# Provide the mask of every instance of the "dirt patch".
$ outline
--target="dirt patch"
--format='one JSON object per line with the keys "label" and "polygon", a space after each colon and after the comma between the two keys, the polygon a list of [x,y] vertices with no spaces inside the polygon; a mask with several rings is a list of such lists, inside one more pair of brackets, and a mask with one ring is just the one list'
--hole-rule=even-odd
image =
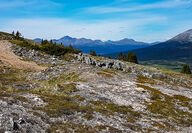
{"label": "dirt patch", "polygon": [[47,67],[40,66],[35,63],[36,62],[29,61],[25,61],[23,60],[18,56],[14,54],[11,48],[12,44],[10,42],[6,41],[0,41],[0,66],[6,66],[13,67],[26,70],[37,71],[43,70],[47,68]]}

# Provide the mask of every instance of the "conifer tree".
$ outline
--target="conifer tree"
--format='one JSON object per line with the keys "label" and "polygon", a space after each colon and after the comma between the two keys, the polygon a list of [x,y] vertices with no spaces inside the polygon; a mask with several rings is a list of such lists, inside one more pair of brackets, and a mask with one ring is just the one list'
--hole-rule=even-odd
{"label": "conifer tree", "polygon": [[73,49],[72,45],[70,43],[69,48],[72,49]]}
{"label": "conifer tree", "polygon": [[48,44],[48,40],[44,40],[43,43],[44,44]]}
{"label": "conifer tree", "polygon": [[13,36],[15,36],[14,30],[12,33]]}
{"label": "conifer tree", "polygon": [[50,40],[50,44],[53,44],[53,42],[54,41]]}
{"label": "conifer tree", "polygon": [[17,39],[20,39],[21,35],[21,34],[18,30],[15,35],[16,40]]}
{"label": "conifer tree", "polygon": [[42,46],[44,44],[44,40],[42,38],[41,43]]}
{"label": "conifer tree", "polygon": [[120,60],[123,59],[123,52],[120,52],[118,56],[118,57]]}
{"label": "conifer tree", "polygon": [[190,68],[188,64],[184,64],[182,69],[181,73],[187,74],[191,74],[191,72]]}
{"label": "conifer tree", "polygon": [[136,54],[132,53],[134,52],[129,52],[127,57],[127,61],[138,64],[138,62]]}
{"label": "conifer tree", "polygon": [[95,56],[97,56],[96,52],[93,50],[91,50],[90,53],[90,55]]}

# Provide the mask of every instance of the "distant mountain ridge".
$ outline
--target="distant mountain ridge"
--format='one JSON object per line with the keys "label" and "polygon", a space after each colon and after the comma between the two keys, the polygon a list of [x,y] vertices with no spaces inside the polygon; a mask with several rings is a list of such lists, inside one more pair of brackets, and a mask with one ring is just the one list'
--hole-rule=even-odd
{"label": "distant mountain ridge", "polygon": [[[85,53],[89,53],[91,51],[89,50],[94,50],[99,54],[105,54],[118,52],[122,51],[131,50],[148,47],[149,46],[154,45],[152,44],[143,42],[139,42],[132,39],[125,38],[121,40],[117,41],[113,41],[109,40],[107,41],[95,40],[83,38],[79,38],[79,39],[68,36],[65,36],[61,38],[57,40],[58,39],[53,39],[53,42],[56,42],[58,44],[63,43],[63,45],[68,45],[70,44],[74,47],[80,49]],[[40,38],[36,38],[35,41],[40,42],[41,42],[41,40]]]}
{"label": "distant mountain ridge", "polygon": [[[161,43],[148,47],[135,50],[132,50],[137,56],[140,61],[159,60],[163,60],[178,61],[192,63],[192,29],[190,29],[180,34],[165,42]],[[110,54],[106,56],[118,57],[117,56],[118,54],[117,53],[115,54]],[[126,54],[130,51],[126,51],[128,52],[123,52]]]}
{"label": "distant mountain ridge", "polygon": [[192,29],[191,29],[189,30],[188,30],[176,36],[169,40],[170,41],[179,41],[188,42],[192,42]]}

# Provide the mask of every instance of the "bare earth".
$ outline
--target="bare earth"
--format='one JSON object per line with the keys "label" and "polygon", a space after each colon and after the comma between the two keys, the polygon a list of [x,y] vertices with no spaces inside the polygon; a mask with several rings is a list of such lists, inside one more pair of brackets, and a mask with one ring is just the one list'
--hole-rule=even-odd
{"label": "bare earth", "polygon": [[40,66],[35,63],[36,62],[29,61],[25,61],[21,60],[21,58],[13,53],[13,52],[11,48],[12,44],[10,42],[6,41],[0,41],[0,66],[4,65],[7,66],[13,67],[26,70],[38,71],[46,69],[47,67]]}

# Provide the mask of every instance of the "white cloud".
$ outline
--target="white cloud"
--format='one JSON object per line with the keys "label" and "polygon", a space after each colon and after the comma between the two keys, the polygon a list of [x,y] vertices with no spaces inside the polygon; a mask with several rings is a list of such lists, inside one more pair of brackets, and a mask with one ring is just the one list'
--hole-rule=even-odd
{"label": "white cloud", "polygon": [[33,8],[42,7],[40,8],[45,7],[52,6],[57,7],[65,4],[61,3],[63,4],[55,2],[54,2],[50,0],[13,0],[9,1],[1,0],[0,3],[0,9],[4,9],[9,8],[18,7],[33,6]]}
{"label": "white cloud", "polygon": [[59,38],[65,35],[69,35],[73,37],[78,37],[78,38],[82,37],[94,39],[110,40],[108,39],[117,40],[125,37],[129,38],[133,38],[135,37],[131,36],[134,32],[134,34],[138,32],[140,27],[141,27],[147,24],[154,23],[156,23],[167,20],[163,17],[152,17],[150,18],[145,18],[126,20],[110,20],[96,21],[89,23],[85,22],[81,22],[72,20],[64,19],[51,18],[47,19],[16,19],[9,21],[7,20],[1,27],[0,25],[0,30],[3,31],[11,32],[14,30],[18,30],[23,33],[24,36],[31,39],[39,37],[48,39],[55,38]]}
{"label": "white cloud", "polygon": [[136,11],[152,9],[167,8],[173,8],[178,6],[190,4],[191,2],[188,0],[169,0],[165,1],[151,4],[149,4],[135,5],[134,7],[132,6],[126,5],[126,8],[124,4],[123,7],[107,6],[103,6],[93,7],[85,8],[84,11],[97,14],[100,13],[100,14],[103,13],[110,13],[127,12]]}

